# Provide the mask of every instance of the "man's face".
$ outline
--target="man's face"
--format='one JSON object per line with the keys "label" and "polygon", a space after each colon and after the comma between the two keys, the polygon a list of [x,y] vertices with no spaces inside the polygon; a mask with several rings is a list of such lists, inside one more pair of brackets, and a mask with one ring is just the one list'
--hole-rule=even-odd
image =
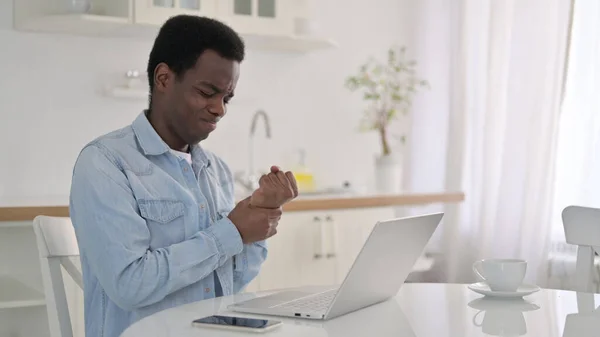
{"label": "man's face", "polygon": [[218,122],[226,113],[226,104],[233,96],[239,76],[239,62],[222,58],[218,53],[208,49],[200,55],[194,67],[188,70],[179,78],[174,79],[165,91],[165,99],[169,113],[166,114],[167,124],[177,136],[188,144],[195,144],[207,138],[210,133],[216,128]]}

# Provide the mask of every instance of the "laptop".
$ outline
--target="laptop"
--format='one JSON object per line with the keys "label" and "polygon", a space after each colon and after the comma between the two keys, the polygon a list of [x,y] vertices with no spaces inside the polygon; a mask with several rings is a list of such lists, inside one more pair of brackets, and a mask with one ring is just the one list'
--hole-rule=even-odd
{"label": "laptop", "polygon": [[376,223],[340,287],[310,287],[288,290],[232,304],[227,309],[237,312],[289,317],[298,317],[319,320],[328,320],[387,300],[397,294],[443,217],[443,212],[425,215],[394,219]]}

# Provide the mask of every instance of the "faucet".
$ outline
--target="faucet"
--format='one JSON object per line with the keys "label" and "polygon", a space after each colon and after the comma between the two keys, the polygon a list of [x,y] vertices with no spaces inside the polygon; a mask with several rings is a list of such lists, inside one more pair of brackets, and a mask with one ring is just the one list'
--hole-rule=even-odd
{"label": "faucet", "polygon": [[271,132],[270,121],[268,116],[264,110],[260,110],[256,111],[252,119],[251,123],[250,132],[249,136],[252,138],[254,134],[256,129],[256,125],[259,118],[259,117],[263,117],[263,118],[265,125],[266,138],[270,139],[271,137]]}
{"label": "faucet", "polygon": [[248,146],[249,146],[248,153],[249,155],[247,172],[237,172],[234,179],[248,191],[246,192],[252,192],[258,188],[258,177],[255,173],[254,162],[254,135],[256,131],[256,127],[259,119],[262,117],[263,122],[264,122],[266,138],[271,139],[271,129],[269,117],[265,111],[259,108],[252,117],[250,128]]}

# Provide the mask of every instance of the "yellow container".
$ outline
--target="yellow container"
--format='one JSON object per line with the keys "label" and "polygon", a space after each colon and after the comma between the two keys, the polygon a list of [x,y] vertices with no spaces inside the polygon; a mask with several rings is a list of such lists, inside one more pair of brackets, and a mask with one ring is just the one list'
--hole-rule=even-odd
{"label": "yellow container", "polygon": [[316,187],[314,176],[306,166],[305,163],[306,153],[305,155],[305,150],[301,149],[298,152],[299,157],[296,166],[291,170],[294,174],[297,183],[298,189],[300,193],[305,192],[310,192],[315,191]]}
{"label": "yellow container", "polygon": [[296,179],[299,192],[311,192],[315,190],[315,183],[313,175],[309,172],[299,171],[293,171],[294,175]]}

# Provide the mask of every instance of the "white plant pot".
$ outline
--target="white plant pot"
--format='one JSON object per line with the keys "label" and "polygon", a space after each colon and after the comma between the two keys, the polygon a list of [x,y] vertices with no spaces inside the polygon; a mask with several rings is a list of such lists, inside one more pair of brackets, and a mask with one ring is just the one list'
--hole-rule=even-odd
{"label": "white plant pot", "polygon": [[392,154],[393,155],[381,156],[376,157],[375,162],[375,187],[377,192],[383,194],[392,194],[401,192],[402,182],[402,162],[400,156]]}

